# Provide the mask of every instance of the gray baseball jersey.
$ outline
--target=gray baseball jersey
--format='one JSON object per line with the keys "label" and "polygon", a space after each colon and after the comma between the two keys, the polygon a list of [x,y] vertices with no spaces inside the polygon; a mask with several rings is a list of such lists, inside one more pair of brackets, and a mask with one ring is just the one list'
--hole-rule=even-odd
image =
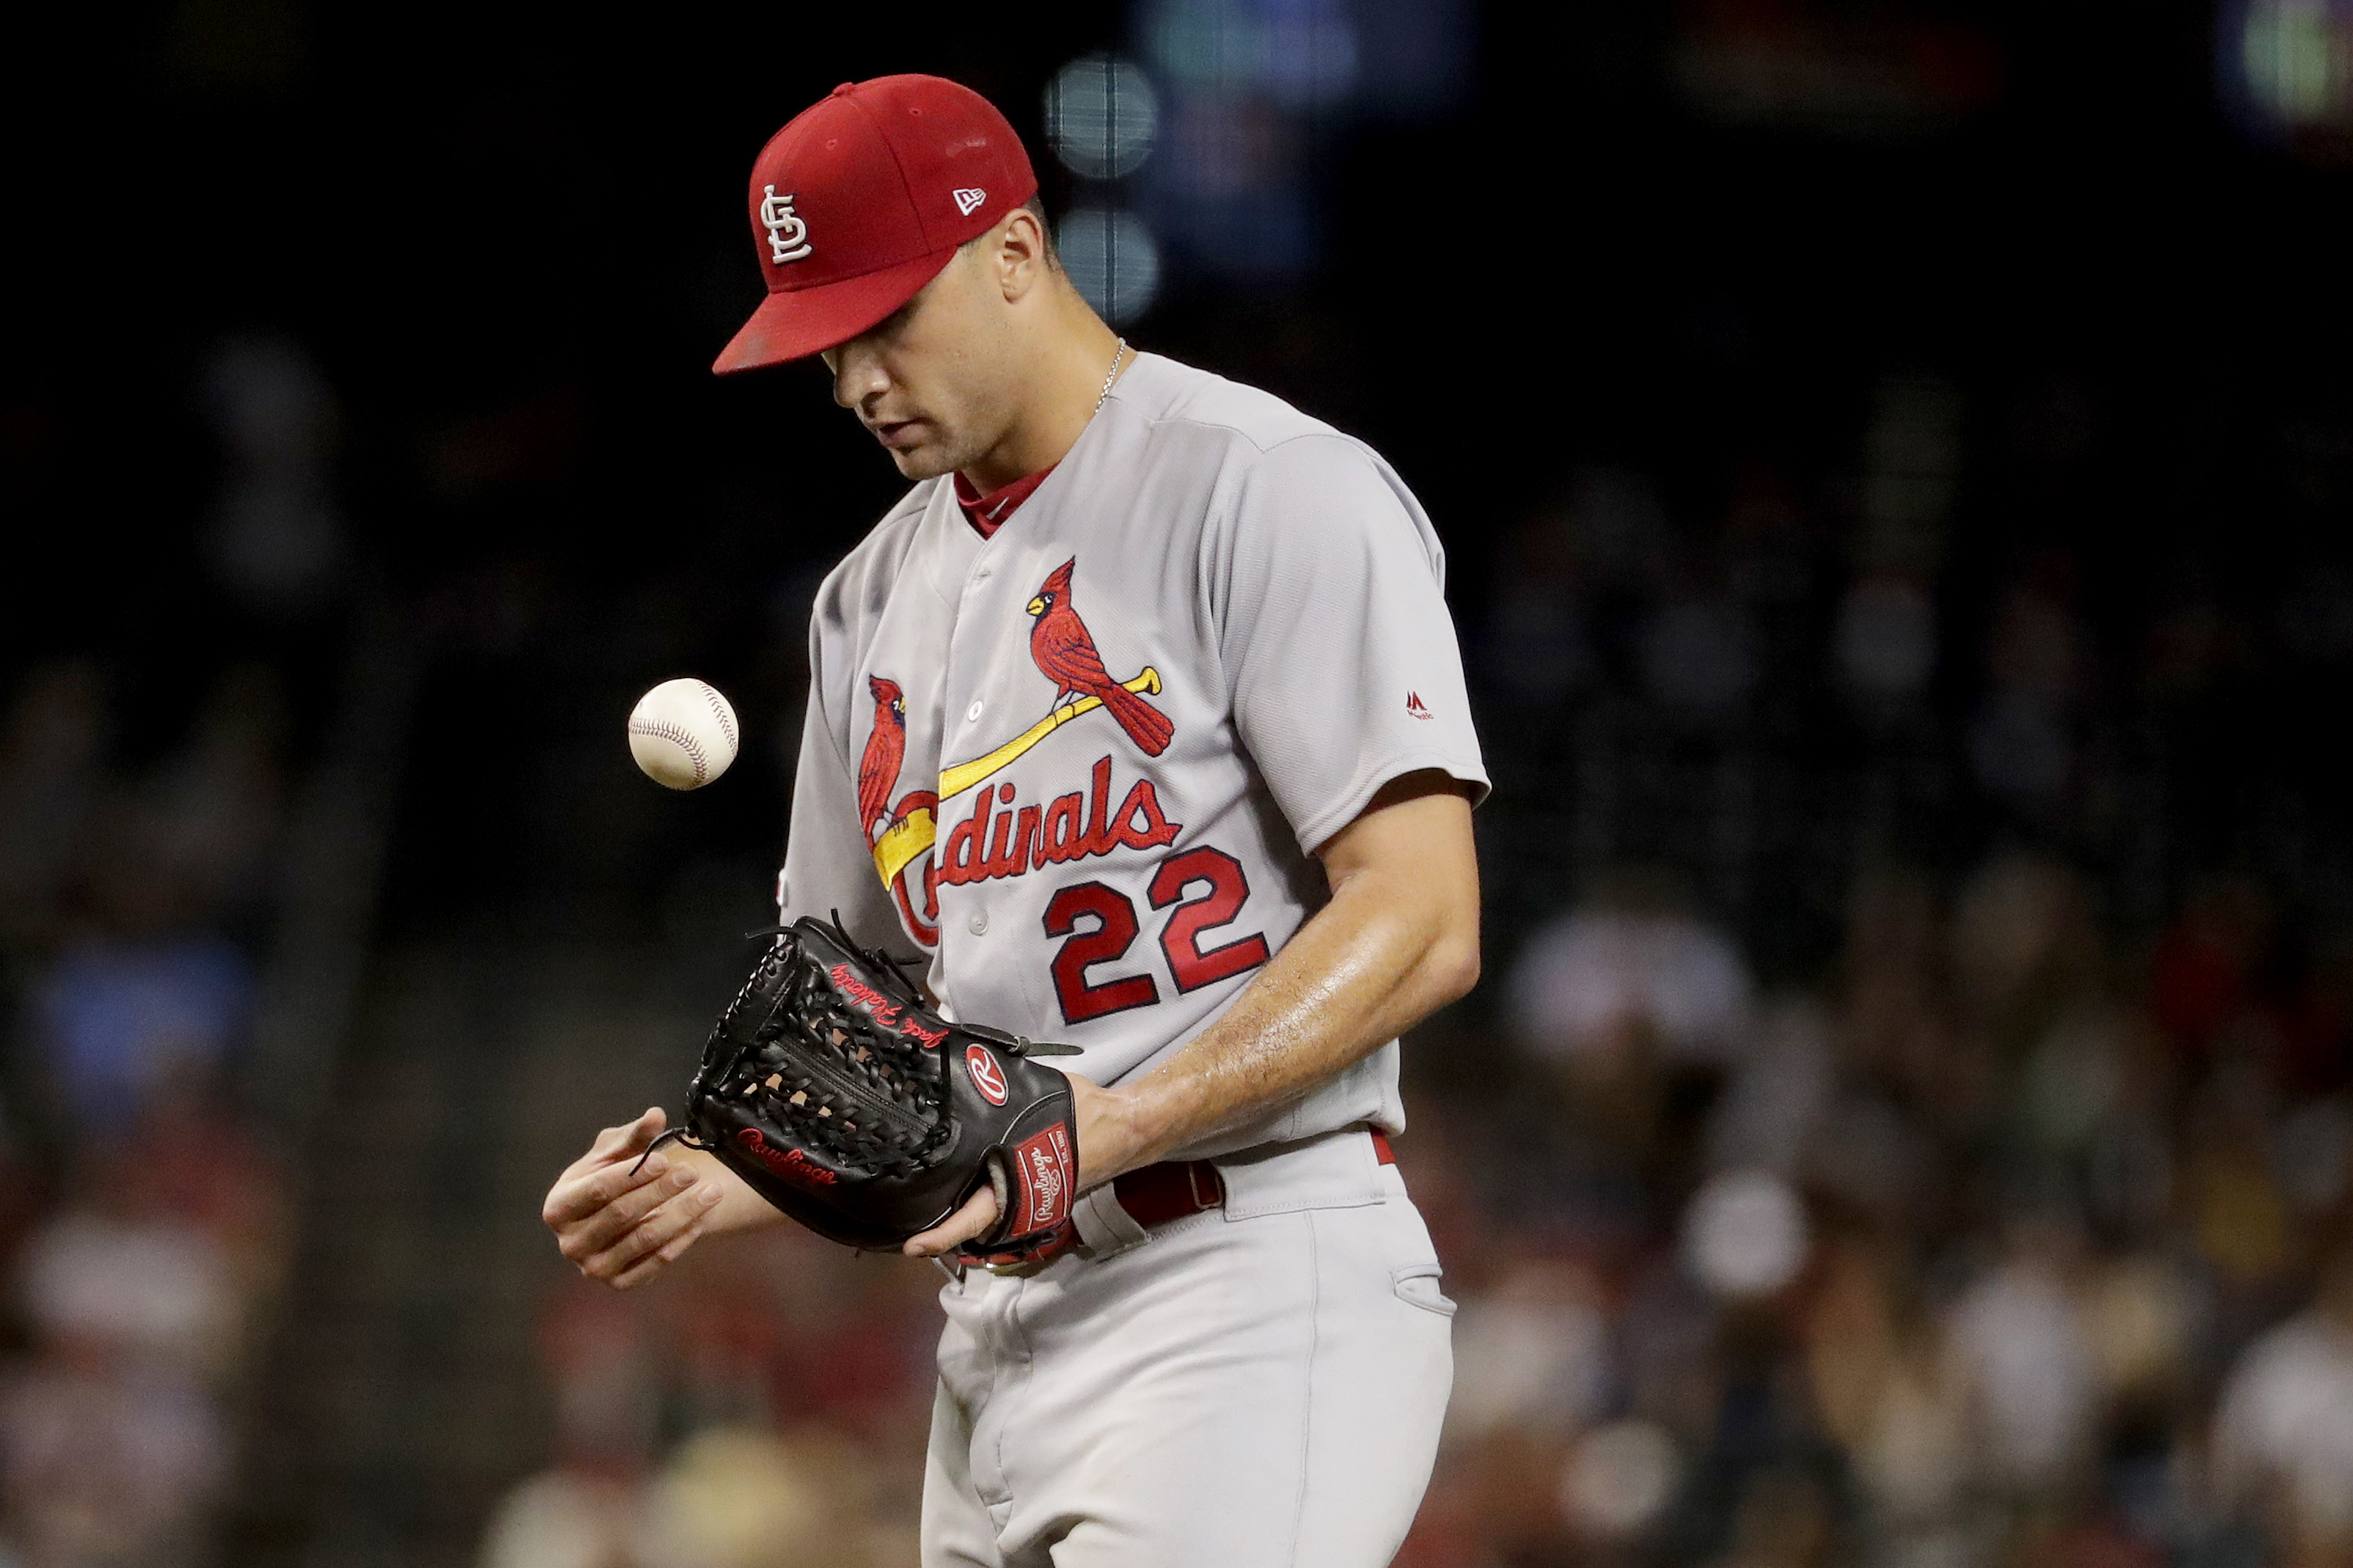
{"label": "gray baseball jersey", "polygon": [[[1437,768],[1485,792],[1456,640],[1442,597],[1443,553],[1424,513],[1395,473],[1371,449],[1267,395],[1148,353],[1134,363],[1066,457],[994,536],[984,541],[958,510],[950,479],[920,482],[824,582],[809,630],[812,682],[779,901],[786,919],[837,910],[860,940],[926,952],[931,989],[956,1017],[1083,1048],[1071,1068],[1107,1084],[1145,1070],[1210,1024],[1328,895],[1314,851],[1351,821],[1387,781]],[[1185,1156],[1197,1158],[1365,1122],[1401,1129],[1394,1041],[1290,1109]]]}

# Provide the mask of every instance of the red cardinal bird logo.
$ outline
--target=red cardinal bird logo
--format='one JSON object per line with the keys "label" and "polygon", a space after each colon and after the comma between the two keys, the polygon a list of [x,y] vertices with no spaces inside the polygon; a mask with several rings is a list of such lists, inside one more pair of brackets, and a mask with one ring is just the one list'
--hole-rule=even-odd
{"label": "red cardinal bird logo", "polygon": [[[910,934],[925,946],[937,945],[936,863],[927,857],[938,796],[929,790],[912,790],[892,805],[890,798],[902,767],[906,744],[905,700],[898,682],[871,675],[867,682],[875,705],[872,727],[860,763],[856,784],[862,835],[876,849],[876,863],[899,906]],[[885,856],[881,846],[912,832],[921,836],[912,847]],[[920,864],[921,910],[907,880]]]}
{"label": "red cardinal bird logo", "polygon": [[1170,720],[1145,700],[1110,677],[1092,637],[1070,600],[1075,557],[1052,571],[1026,608],[1035,620],[1029,643],[1033,659],[1039,670],[1057,683],[1056,707],[1066,698],[1091,696],[1099,700],[1132,741],[1148,755],[1158,756],[1169,745],[1175,729]]}
{"label": "red cardinal bird logo", "polygon": [[871,837],[879,820],[887,826],[892,816],[890,799],[902,764],[905,747],[905,701],[900,686],[888,679],[870,676],[868,683],[876,705],[871,731],[860,764],[857,785],[861,828]]}

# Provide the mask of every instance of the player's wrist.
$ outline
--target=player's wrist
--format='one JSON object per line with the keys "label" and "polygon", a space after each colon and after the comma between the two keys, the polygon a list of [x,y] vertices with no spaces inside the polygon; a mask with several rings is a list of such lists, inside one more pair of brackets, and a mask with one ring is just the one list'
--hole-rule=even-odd
{"label": "player's wrist", "polygon": [[1164,1158],[1174,1142],[1160,1100],[1148,1082],[1117,1088],[1089,1087],[1077,1092],[1081,1122],[1079,1147],[1082,1190],[1089,1190]]}
{"label": "player's wrist", "polygon": [[708,1184],[722,1195],[705,1228],[705,1234],[719,1235],[759,1229],[782,1223],[786,1216],[767,1203],[742,1179],[711,1153],[702,1151],[686,1151],[678,1157],[692,1162],[701,1184]]}

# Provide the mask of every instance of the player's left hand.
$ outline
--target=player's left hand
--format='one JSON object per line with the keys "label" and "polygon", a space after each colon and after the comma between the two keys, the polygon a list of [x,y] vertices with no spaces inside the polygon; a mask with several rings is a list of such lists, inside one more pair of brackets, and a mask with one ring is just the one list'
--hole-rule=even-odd
{"label": "player's left hand", "polygon": [[[1129,1127],[1124,1100],[1118,1091],[1105,1089],[1080,1074],[1068,1074],[1073,1102],[1073,1121],[1079,1157],[1078,1189],[1082,1194],[1133,1168],[1141,1144]],[[908,1257],[933,1258],[949,1254],[965,1242],[989,1233],[998,1221],[999,1205],[992,1186],[984,1185],[944,1222],[905,1241],[902,1250]]]}

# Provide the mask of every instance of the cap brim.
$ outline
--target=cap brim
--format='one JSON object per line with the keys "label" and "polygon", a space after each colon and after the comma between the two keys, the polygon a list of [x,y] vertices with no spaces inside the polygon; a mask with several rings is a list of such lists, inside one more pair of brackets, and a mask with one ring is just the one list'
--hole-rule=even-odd
{"label": "cap brim", "polygon": [[950,248],[860,276],[802,289],[772,292],[712,363],[714,374],[724,374],[764,367],[812,355],[858,336],[890,317],[939,274],[956,252]]}

